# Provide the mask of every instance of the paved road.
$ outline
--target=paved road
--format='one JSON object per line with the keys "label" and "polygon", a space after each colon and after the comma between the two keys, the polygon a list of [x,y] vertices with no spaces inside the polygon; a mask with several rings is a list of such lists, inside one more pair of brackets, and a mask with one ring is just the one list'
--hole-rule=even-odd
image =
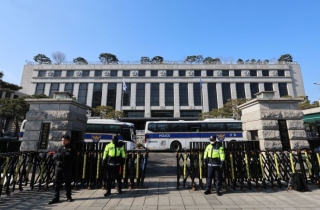
{"label": "paved road", "polygon": [[112,190],[112,195],[108,198],[103,197],[104,191],[100,189],[88,190],[83,189],[74,191],[73,194],[74,202],[66,202],[66,197],[61,197],[60,203],[50,206],[46,203],[51,199],[53,194],[52,190],[48,191],[35,191],[25,190],[0,199],[0,209],[75,209],[79,210],[90,209],[130,209],[134,210],[143,209],[235,209],[296,209],[319,209],[320,203],[320,190],[313,185],[309,185],[310,192],[301,193],[296,191],[289,191],[287,192],[285,188],[273,190],[269,188],[258,191],[254,189],[244,192],[239,189],[227,191],[223,191],[223,196],[217,196],[214,194],[208,195],[204,195],[202,190],[192,191],[189,181],[186,188],[176,189],[175,166],[175,154],[150,154],[146,179],[142,188],[138,189],[126,190],[121,195],[117,194],[116,190]]}

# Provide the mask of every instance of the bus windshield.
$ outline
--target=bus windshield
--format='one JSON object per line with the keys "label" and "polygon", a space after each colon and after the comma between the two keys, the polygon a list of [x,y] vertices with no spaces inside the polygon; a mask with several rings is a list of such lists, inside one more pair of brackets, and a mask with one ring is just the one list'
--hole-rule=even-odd
{"label": "bus windshield", "polygon": [[232,119],[213,119],[215,120],[195,121],[150,121],[146,122],[145,133],[145,146],[151,149],[173,149],[175,150],[185,148],[189,148],[190,142],[207,142],[210,136],[216,136],[218,141],[236,141],[243,140],[242,135],[242,122]]}

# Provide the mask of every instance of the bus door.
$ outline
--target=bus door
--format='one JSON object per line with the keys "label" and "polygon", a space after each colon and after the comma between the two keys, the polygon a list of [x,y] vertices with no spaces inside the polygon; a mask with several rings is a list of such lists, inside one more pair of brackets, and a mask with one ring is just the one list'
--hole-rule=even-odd
{"label": "bus door", "polygon": [[[192,125],[191,128],[191,135],[190,133],[191,137],[191,142],[200,142],[201,140],[200,129],[200,125]],[[188,146],[189,149],[190,145],[190,143]]]}

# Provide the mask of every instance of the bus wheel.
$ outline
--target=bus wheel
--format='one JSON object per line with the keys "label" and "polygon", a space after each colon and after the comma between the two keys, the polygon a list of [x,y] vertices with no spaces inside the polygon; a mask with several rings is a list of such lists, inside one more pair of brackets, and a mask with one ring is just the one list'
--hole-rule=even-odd
{"label": "bus wheel", "polygon": [[175,150],[180,150],[181,149],[181,145],[179,141],[175,141],[171,143],[170,148],[170,149]]}

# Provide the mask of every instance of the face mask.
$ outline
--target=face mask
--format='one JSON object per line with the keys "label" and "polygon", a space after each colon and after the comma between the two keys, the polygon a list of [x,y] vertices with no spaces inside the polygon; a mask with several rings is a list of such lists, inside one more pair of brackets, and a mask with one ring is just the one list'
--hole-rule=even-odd
{"label": "face mask", "polygon": [[216,143],[215,141],[210,141],[210,145],[211,143],[212,145]]}

